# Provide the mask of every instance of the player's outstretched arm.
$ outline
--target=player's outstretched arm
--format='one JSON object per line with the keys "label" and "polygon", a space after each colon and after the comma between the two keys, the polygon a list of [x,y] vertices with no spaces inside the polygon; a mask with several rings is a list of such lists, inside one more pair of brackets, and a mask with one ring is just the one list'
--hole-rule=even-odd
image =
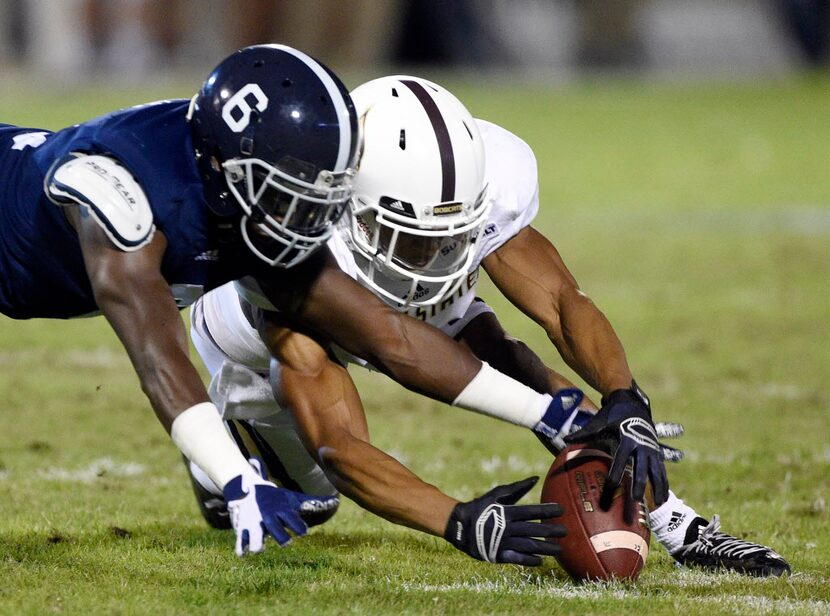
{"label": "player's outstretched arm", "polygon": [[307,496],[290,492],[263,480],[247,462],[228,435],[216,409],[211,403],[197,371],[189,360],[184,326],[168,285],[161,274],[160,265],[166,246],[166,238],[158,231],[149,244],[133,252],[120,251],[109,240],[100,226],[81,210],[73,208],[67,212],[78,233],[90,282],[98,305],[127,350],[144,390],[161,422],[184,454],[207,472],[216,485],[224,487],[237,537],[237,554],[262,550],[263,529],[281,544],[288,542],[287,528],[298,535],[305,534],[306,527],[297,514],[303,506],[309,506]]}
{"label": "player's outstretched arm", "polygon": [[601,394],[606,395],[617,389],[629,388],[632,378],[622,344],[605,316],[581,290],[553,244],[532,227],[525,227],[514,237],[484,259],[482,265],[496,286],[513,304],[542,327],[568,365]]}
{"label": "player's outstretched arm", "polygon": [[[561,374],[546,365],[538,355],[523,342],[508,334],[504,329],[494,313],[484,312],[473,319],[459,332],[457,339],[471,350],[480,359],[487,362],[495,368],[539,392],[546,392],[554,398],[554,403],[566,396],[573,400],[577,399],[573,391],[577,386]],[[587,396],[583,396],[575,413],[570,406],[551,404],[538,424],[529,423],[525,426],[533,430],[542,442],[552,453],[557,454],[564,446],[563,437],[586,425],[599,409]],[[683,435],[683,426],[677,423],[661,422],[654,425],[659,438],[674,438]],[[661,444],[665,461],[678,462],[683,458],[683,451]],[[499,415],[500,419],[509,419]]]}
{"label": "player's outstretched arm", "polygon": [[280,363],[274,362],[272,379],[277,385],[277,396],[295,417],[299,433],[310,453],[317,459],[337,488],[365,508],[390,521],[445,538],[457,548],[480,560],[530,565],[541,565],[541,556],[558,554],[559,546],[543,539],[564,535],[563,527],[539,522],[560,515],[561,510],[557,504],[518,506],[514,504],[535,484],[535,479],[495,488],[485,495],[467,503],[460,503],[419,478],[399,462],[370,444],[363,407],[351,378],[345,368],[330,360],[325,351],[313,338],[279,323],[279,315],[275,315],[261,331]]}
{"label": "player's outstretched arm", "polygon": [[642,498],[647,480],[651,480],[656,504],[664,502],[668,489],[662,450],[657,440],[648,400],[635,384],[620,341],[607,319],[581,290],[553,244],[529,225],[483,260],[482,264],[494,283],[512,303],[542,326],[566,362],[591,385],[603,394],[603,407],[584,429],[566,440],[610,439],[610,445],[617,448],[609,485],[617,483],[626,462],[631,458],[635,465],[634,497]]}
{"label": "player's outstretched arm", "polygon": [[482,363],[471,353],[434,327],[395,311],[341,270],[329,252],[325,251],[306,264],[279,274],[279,278],[260,281],[261,286],[276,307],[293,318],[295,323],[323,335],[326,340],[332,340],[350,353],[365,360],[409,389],[445,402],[453,402],[482,368]]}
{"label": "player's outstretched arm", "polygon": [[[350,353],[367,361],[409,389],[441,401],[484,414],[505,419],[519,425],[535,425],[550,402],[550,397],[539,393],[478,360],[471,352],[433,326],[394,310],[339,269],[329,253],[323,253],[318,262],[290,270],[277,278],[260,282],[261,287],[273,304],[296,324],[320,334],[327,340],[332,340]],[[267,312],[263,311],[253,319],[267,318]]]}
{"label": "player's outstretched arm", "polygon": [[367,424],[361,400],[352,380],[345,368],[331,360],[323,347],[313,338],[281,322],[281,314],[271,314],[269,319],[261,325],[260,332],[279,364],[273,363],[275,390],[278,400],[293,413],[300,435],[309,452],[321,465],[338,490],[368,510],[390,521],[436,535],[442,535],[451,511],[457,502],[433,486],[422,481],[399,462],[370,444]]}
{"label": "player's outstretched arm", "polygon": [[133,252],[120,251],[109,240],[100,226],[81,210],[74,208],[74,215],[85,264],[96,302],[125,347],[139,377],[143,389],[163,425],[169,431],[173,421],[181,411],[209,399],[198,372],[189,360],[186,333],[182,320],[168,284],[161,274],[161,261],[167,245],[164,235],[158,231],[147,246]]}

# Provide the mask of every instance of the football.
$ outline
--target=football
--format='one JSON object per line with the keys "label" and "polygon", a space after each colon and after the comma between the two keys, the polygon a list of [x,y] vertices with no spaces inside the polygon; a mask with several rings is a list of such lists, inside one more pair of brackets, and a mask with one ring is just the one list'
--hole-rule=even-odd
{"label": "football", "polygon": [[644,566],[649,552],[650,529],[645,505],[634,500],[630,493],[632,478],[630,466],[626,468],[621,486],[612,494],[603,495],[603,489],[613,457],[602,450],[580,444],[567,447],[557,456],[548,473],[542,489],[542,502],[557,502],[563,507],[563,514],[550,522],[564,524],[568,535],[557,540],[563,548],[557,559],[562,567],[575,580],[635,580]]}

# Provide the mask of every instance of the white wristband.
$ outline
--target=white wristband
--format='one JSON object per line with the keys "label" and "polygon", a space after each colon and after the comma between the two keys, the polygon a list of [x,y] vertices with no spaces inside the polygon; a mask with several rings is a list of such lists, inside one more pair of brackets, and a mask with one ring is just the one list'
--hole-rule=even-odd
{"label": "white wristband", "polygon": [[533,429],[541,419],[552,399],[549,394],[541,394],[493,368],[486,362],[482,362],[482,368],[453,402],[453,405],[470,410],[528,428]]}
{"label": "white wristband", "polygon": [[222,488],[233,478],[242,474],[254,472],[229,434],[215,405],[210,402],[203,402],[188,408],[175,418],[171,427],[171,437],[173,441],[186,457],[202,469],[216,485]]}

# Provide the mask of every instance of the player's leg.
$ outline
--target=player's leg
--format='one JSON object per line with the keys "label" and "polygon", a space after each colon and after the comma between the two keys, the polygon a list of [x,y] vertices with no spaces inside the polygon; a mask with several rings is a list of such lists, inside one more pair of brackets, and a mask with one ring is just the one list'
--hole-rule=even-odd
{"label": "player's leg", "polygon": [[[670,491],[669,500],[650,514],[650,522],[654,535],[679,563],[709,569],[726,569],[757,576],[779,575],[790,572],[789,565],[778,553],[765,546],[745,541],[721,532],[718,515],[709,522]],[[523,342],[509,335],[501,325],[492,309],[477,298],[466,315],[456,323],[452,334],[479,358],[541,393],[554,393],[560,389],[574,386],[570,381],[549,367]],[[597,408],[588,400],[591,409]]]}

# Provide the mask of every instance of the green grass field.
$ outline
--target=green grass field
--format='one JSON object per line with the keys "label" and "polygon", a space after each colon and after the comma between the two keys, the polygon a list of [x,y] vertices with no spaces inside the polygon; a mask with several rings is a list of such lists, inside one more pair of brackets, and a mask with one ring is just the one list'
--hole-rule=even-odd
{"label": "green grass field", "polygon": [[[536,226],[554,240],[579,281],[617,328],[639,382],[651,395],[657,418],[684,422],[687,461],[670,469],[674,491],[706,515],[719,513],[728,532],[773,546],[792,562],[793,576],[762,581],[679,569],[657,544],[637,585],[574,585],[553,562],[538,571],[474,562],[442,541],[384,522],[346,501],[333,521],[290,546],[243,560],[235,558],[230,534],[208,529],[198,514],[179,455],[152,414],[122,349],[102,319],[67,322],[0,322],[0,393],[4,419],[0,433],[0,614],[86,613],[157,614],[203,613],[658,614],[830,614],[830,396],[825,382],[830,371],[828,266],[830,258],[830,80],[819,76],[737,85],[699,83],[664,85],[618,80],[544,88],[468,82],[450,83],[475,114],[506,126],[534,146],[539,161],[542,207]],[[547,471],[551,458],[529,433],[411,395],[382,377],[355,370],[376,444],[455,497],[468,498],[494,485]],[[53,129],[116,107],[156,98],[188,95],[191,85],[124,91],[111,87],[52,93],[18,84],[0,94],[0,120]],[[541,331],[501,300],[485,280],[480,292],[498,311],[505,325],[556,367],[565,370]]]}

